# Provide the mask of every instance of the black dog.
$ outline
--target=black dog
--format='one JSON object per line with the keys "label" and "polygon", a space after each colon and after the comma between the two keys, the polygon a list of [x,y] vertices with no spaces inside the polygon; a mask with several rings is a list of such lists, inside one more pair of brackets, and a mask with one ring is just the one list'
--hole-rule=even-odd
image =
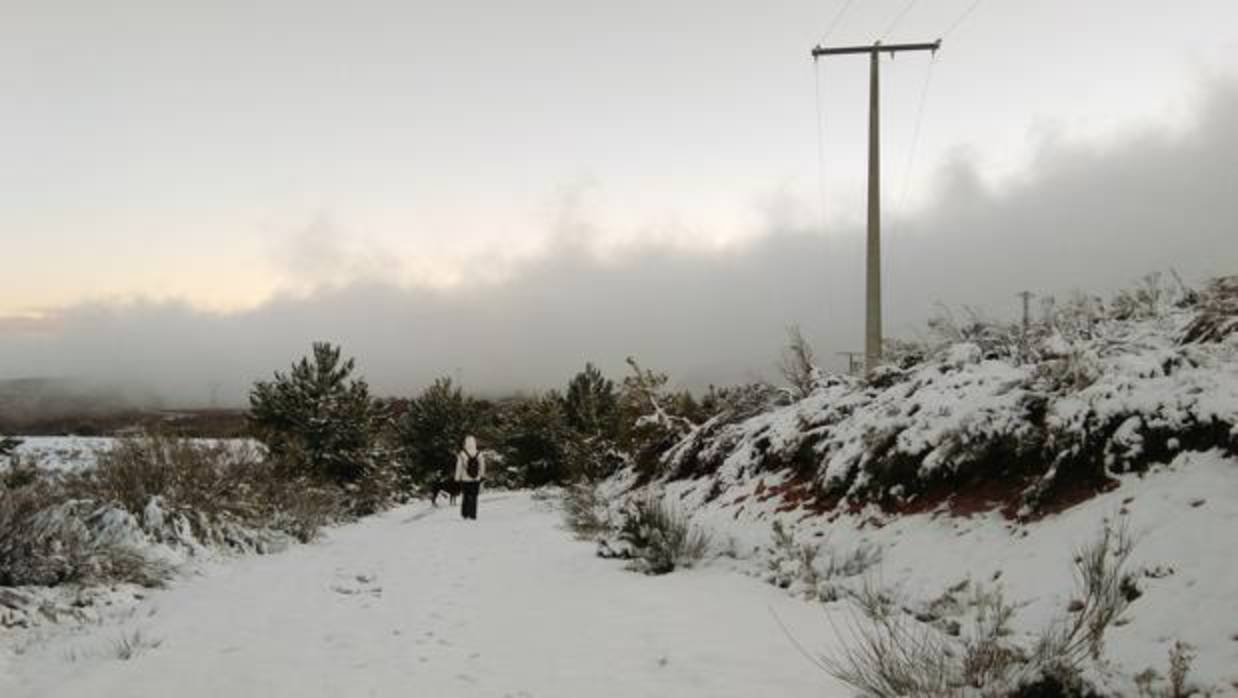
{"label": "black dog", "polygon": [[462,483],[453,479],[436,480],[430,485],[429,492],[429,497],[433,506],[437,506],[437,498],[440,493],[445,493],[449,498],[449,504],[454,505],[456,498],[462,491]]}

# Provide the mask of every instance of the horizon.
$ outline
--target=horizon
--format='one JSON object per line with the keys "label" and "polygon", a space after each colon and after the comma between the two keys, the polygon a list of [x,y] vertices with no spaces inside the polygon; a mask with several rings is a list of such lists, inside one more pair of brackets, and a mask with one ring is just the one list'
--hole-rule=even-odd
{"label": "horizon", "polygon": [[[0,213],[9,259],[0,297],[0,378],[62,376],[134,386],[185,404],[202,404],[214,391],[241,405],[247,384],[283,369],[318,339],[339,343],[386,394],[405,394],[443,374],[490,394],[550,387],[590,360],[616,375],[629,355],[696,388],[770,375],[789,324],[800,324],[828,369],[861,344],[862,234],[866,71],[862,60],[811,61],[815,44],[944,39],[941,52],[883,61],[883,194],[887,335],[913,336],[941,305],[978,305],[997,318],[1017,313],[1019,292],[1109,294],[1151,272],[1178,270],[1190,284],[1233,272],[1238,240],[1227,225],[1238,213],[1228,189],[1238,148],[1231,125],[1238,116],[1238,7],[1216,0],[1168,16],[1149,1],[1079,5],[1056,0],[1033,7],[957,2],[787,2],[754,15],[700,2],[584,10],[552,0],[533,7],[405,5],[372,0],[354,11],[271,0],[251,9],[130,2],[106,9],[65,0],[30,8],[0,30],[12,113],[0,128],[0,145],[12,163],[2,183],[14,202]],[[1120,9],[1124,32],[1104,33]]]}

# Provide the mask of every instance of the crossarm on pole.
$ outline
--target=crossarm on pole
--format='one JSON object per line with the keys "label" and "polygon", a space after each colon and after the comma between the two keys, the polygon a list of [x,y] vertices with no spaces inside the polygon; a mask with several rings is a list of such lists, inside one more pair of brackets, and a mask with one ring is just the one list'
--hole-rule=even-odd
{"label": "crossarm on pole", "polygon": [[940,39],[930,43],[894,44],[885,45],[879,42],[865,46],[827,47],[818,46],[812,49],[812,56],[816,58],[829,55],[885,53],[894,54],[899,52],[928,50],[934,52],[940,49],[942,43]]}

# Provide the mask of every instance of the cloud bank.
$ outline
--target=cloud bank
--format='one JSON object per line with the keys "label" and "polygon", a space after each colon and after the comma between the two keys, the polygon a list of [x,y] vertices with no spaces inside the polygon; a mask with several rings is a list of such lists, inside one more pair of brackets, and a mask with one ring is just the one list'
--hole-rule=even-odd
{"label": "cloud bank", "polygon": [[[459,378],[471,390],[493,393],[560,385],[587,360],[619,375],[629,354],[691,386],[738,381],[771,374],[789,323],[800,323],[827,365],[842,366],[834,352],[858,348],[862,342],[863,231],[857,227],[818,232],[794,223],[795,216],[776,216],[765,236],[723,250],[701,251],[651,242],[597,255],[586,242],[560,235],[542,256],[522,262],[512,274],[437,290],[362,280],[336,283],[302,295],[279,297],[253,310],[229,315],[201,312],[184,303],[86,304],[63,309],[45,320],[0,320],[0,377],[66,376],[153,389],[174,403],[205,404],[213,394],[226,403],[241,404],[250,383],[286,366],[318,339],[342,343],[380,394],[407,394],[443,374]],[[1017,292],[1060,293],[1077,288],[1103,294],[1156,270],[1174,268],[1190,281],[1238,271],[1238,128],[1238,82],[1215,81],[1206,88],[1191,129],[1179,132],[1148,127],[1102,146],[1043,141],[1032,167],[1018,179],[992,189],[981,182],[975,167],[963,156],[941,166],[934,202],[913,216],[888,222],[886,277],[888,334],[910,334],[940,303],[976,305],[998,316],[1014,316]],[[304,247],[289,251],[289,263],[316,275],[334,276],[333,246],[312,230]],[[365,267],[382,269],[385,261],[374,258]]]}

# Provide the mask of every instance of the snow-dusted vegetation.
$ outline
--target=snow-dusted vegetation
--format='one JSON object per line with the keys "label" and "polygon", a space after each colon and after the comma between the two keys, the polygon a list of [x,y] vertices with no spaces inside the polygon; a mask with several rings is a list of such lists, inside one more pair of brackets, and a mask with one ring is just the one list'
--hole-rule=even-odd
{"label": "snow-dusted vegetation", "polygon": [[[605,626],[606,637],[636,649],[672,609],[687,609],[692,631],[672,635],[697,648],[686,673],[665,684],[657,678],[680,645],[630,670],[614,696],[711,686],[712,696],[761,684],[761,671],[781,671],[778,683],[791,694],[948,697],[1238,696],[1238,562],[1238,278],[1219,279],[1199,291],[1157,276],[1107,301],[1083,296],[1046,304],[1025,326],[943,311],[920,339],[890,343],[888,365],[864,377],[822,374],[803,335],[793,329],[782,367],[788,388],[755,383],[693,394],[671,388],[671,379],[630,359],[631,374],[617,384],[589,364],[560,391],[496,400],[471,396],[445,378],[408,400],[376,400],[337,347],[326,345],[253,389],[250,425],[259,442],[190,440],[153,435],[79,446],[70,439],[2,446],[10,460],[0,474],[0,627],[44,629],[56,621],[101,622],[111,608],[131,608],[189,561],[271,551],[315,539],[327,523],[374,515],[321,550],[293,556],[301,584],[289,598],[258,595],[246,611],[261,620],[270,604],[279,618],[349,598],[358,609],[330,611],[334,630],[388,637],[365,612],[371,602],[389,610],[396,634],[405,632],[407,603],[385,600],[376,567],[393,587],[439,583],[420,561],[468,579],[482,565],[477,602],[492,616],[519,623],[525,604],[502,594],[512,575],[537,579],[520,588],[544,602],[535,612],[569,618],[553,627],[560,639],[469,636],[472,643],[513,653],[500,679],[554,688],[530,651],[551,645],[583,666],[598,667],[609,645],[572,621],[577,614]],[[447,525],[455,516],[430,504],[395,507],[443,482],[463,434],[479,435],[495,468],[486,488],[562,485],[555,498],[565,528],[588,546],[548,530],[547,497],[518,494],[497,507],[506,538],[486,528],[488,511],[467,530]],[[203,608],[187,607],[159,633],[129,619],[101,655],[140,662],[157,655],[193,665],[226,628],[210,621],[230,603],[225,583]],[[587,567],[589,583],[639,591],[615,604],[569,593]],[[778,643],[741,672],[735,663],[772,630]],[[432,675],[425,684],[443,688],[473,674],[472,654],[455,675]],[[703,607],[696,591],[723,588],[729,608]],[[755,613],[743,604],[770,605],[769,595],[785,597],[784,615]],[[733,614],[749,642],[729,641],[720,629]],[[127,676],[100,669],[120,694],[134,685]],[[412,529],[444,537],[409,544],[403,542]],[[183,630],[202,624],[216,634],[190,639]],[[87,665],[101,652],[64,650]],[[256,619],[250,641],[270,642]],[[260,578],[284,578],[275,560]],[[361,571],[324,570],[343,559]],[[704,666],[730,682],[701,679]],[[293,654],[318,651],[297,639]],[[74,694],[92,689],[84,672]],[[386,674],[376,689],[402,684]],[[443,618],[432,603],[417,612]],[[463,556],[451,536],[470,542]],[[167,685],[153,674],[143,685]]]}
{"label": "snow-dusted vegetation", "polygon": [[826,377],[804,398],[743,419],[727,409],[692,427],[654,466],[657,477],[669,479],[711,476],[724,488],[769,473],[791,473],[801,494],[826,507],[843,498],[850,504],[876,502],[894,508],[935,506],[942,498],[963,499],[969,486],[981,490],[971,497],[993,497],[1022,517],[1112,485],[1114,474],[1142,471],[1152,464],[1170,462],[1178,453],[1217,450],[1228,455],[1238,454],[1238,278],[1217,280],[1200,293],[1152,279],[1136,292],[1123,293],[1109,303],[1083,296],[1047,309],[1045,318],[1031,325],[1025,335],[1019,327],[972,318],[964,322],[943,318],[934,323],[930,340],[897,345],[896,364],[865,378]]}
{"label": "snow-dusted vegetation", "polygon": [[[662,497],[715,539],[715,555],[796,595],[822,602],[837,630],[837,646],[820,650],[821,668],[870,696],[1220,695],[1238,692],[1238,592],[1235,588],[1238,518],[1238,278],[1218,279],[1199,292],[1152,277],[1107,302],[1083,296],[1046,307],[1027,327],[988,321],[971,311],[963,321],[944,313],[921,340],[892,345],[893,364],[863,378],[823,375],[804,364],[810,387],[778,393],[753,386],[718,399],[704,415],[674,409],[674,395],[648,390],[644,424],[656,429],[650,440],[661,443],[599,486],[591,498],[574,491],[571,521],[582,528],[624,520],[624,498]],[[610,555],[616,536],[602,534],[601,550]],[[1199,609],[1189,623],[1180,616],[1184,607]]]}

